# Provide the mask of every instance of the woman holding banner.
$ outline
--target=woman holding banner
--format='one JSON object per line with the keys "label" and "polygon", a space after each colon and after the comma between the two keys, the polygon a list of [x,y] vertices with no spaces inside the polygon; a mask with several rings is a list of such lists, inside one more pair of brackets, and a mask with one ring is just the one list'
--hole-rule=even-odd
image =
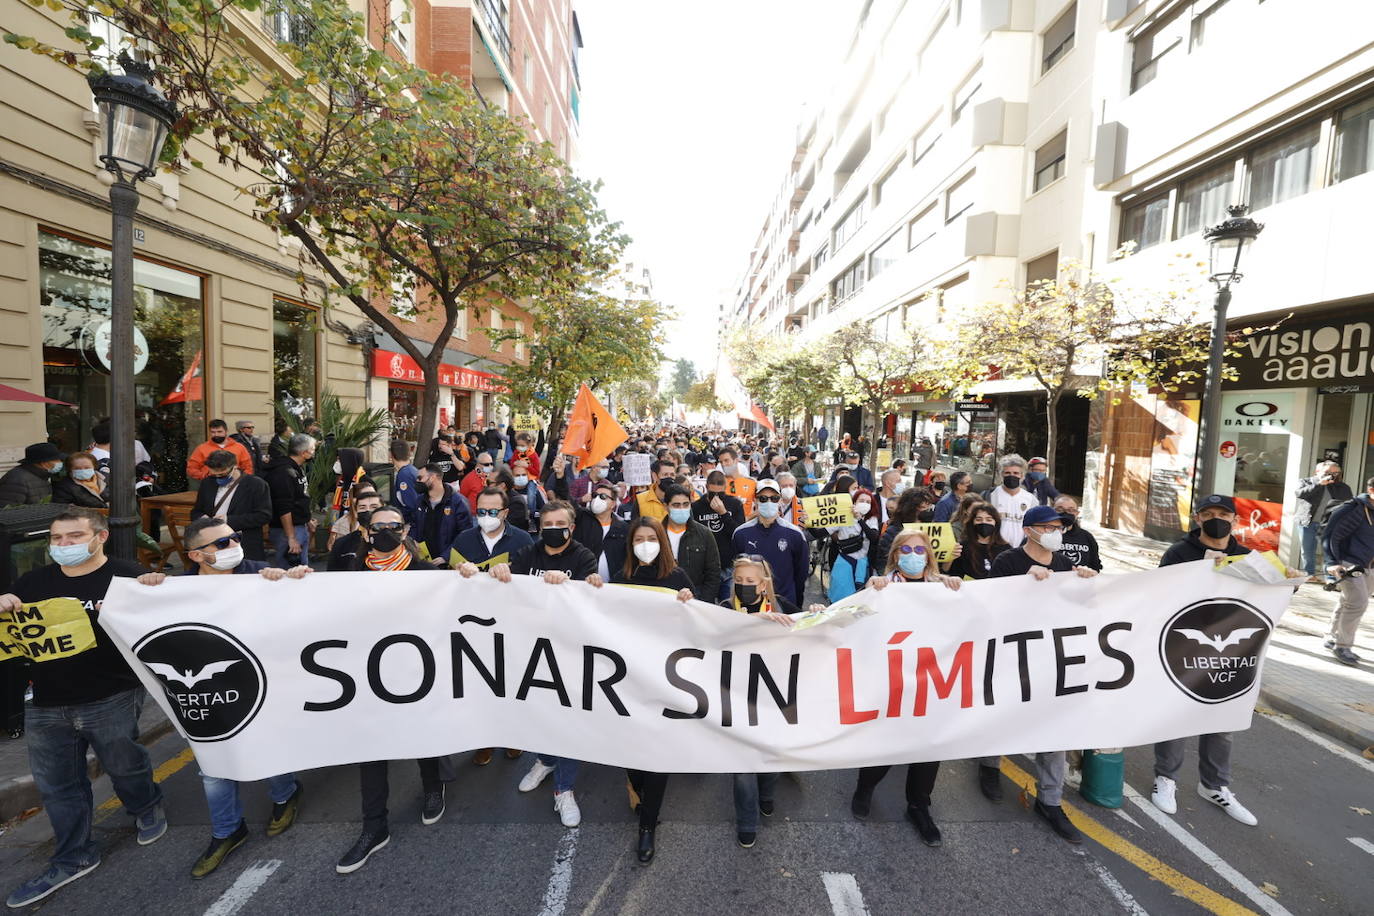
{"label": "woman holding banner", "polygon": [[[415,552],[407,538],[408,528],[398,507],[384,506],[373,511],[366,527],[360,528],[368,548],[360,551],[354,569],[360,571],[411,571],[436,569]],[[336,864],[336,873],[345,874],[359,870],[372,854],[389,843],[390,838],[387,814],[389,761],[383,760],[359,764],[363,826],[361,836]],[[435,824],[445,812],[444,786],[440,778],[438,757],[418,760],[423,791],[422,824]]]}
{"label": "woman holding banner", "polygon": [[[678,601],[687,602],[694,598],[689,578],[676,564],[667,534],[658,520],[648,516],[639,516],[630,523],[627,534],[629,547],[623,567],[614,571],[612,581],[616,584],[674,592]],[[627,773],[639,819],[637,854],[639,862],[648,864],[655,855],[655,833],[669,775],[630,769]]]}
{"label": "woman holding banner", "polygon": [[[872,577],[869,587],[880,590],[893,583],[939,583],[952,590],[959,590],[962,579],[940,573],[933,558],[934,552],[929,539],[924,532],[899,530],[893,539],[887,558],[885,575]],[[908,818],[925,844],[934,848],[942,845],[942,834],[929,812],[931,796],[939,769],[939,760],[909,764],[905,788]],[[851,803],[851,811],[857,819],[864,820],[870,813],[873,790],[889,771],[891,766],[873,766],[860,769],[856,788]]]}

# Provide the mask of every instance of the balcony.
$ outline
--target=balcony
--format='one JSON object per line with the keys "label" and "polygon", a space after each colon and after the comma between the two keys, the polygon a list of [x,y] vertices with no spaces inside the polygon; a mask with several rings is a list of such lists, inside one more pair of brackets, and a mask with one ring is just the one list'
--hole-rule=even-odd
{"label": "balcony", "polygon": [[511,42],[507,25],[508,9],[505,0],[477,0],[477,5],[482,11],[484,23],[503,58],[503,62],[508,66],[510,62],[511,48]]}

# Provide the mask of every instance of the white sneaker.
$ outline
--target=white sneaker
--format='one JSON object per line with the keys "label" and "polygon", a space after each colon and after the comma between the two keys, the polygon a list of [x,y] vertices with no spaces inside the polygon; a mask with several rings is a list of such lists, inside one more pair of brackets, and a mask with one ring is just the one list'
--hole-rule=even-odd
{"label": "white sneaker", "polygon": [[518,790],[523,793],[533,791],[546,779],[548,775],[554,772],[555,767],[545,765],[536,758],[535,763],[519,783]]}
{"label": "white sneaker", "polygon": [[1257,818],[1237,800],[1229,787],[1222,787],[1218,789],[1210,789],[1199,782],[1197,790],[1199,796],[1223,809],[1228,815],[1238,822],[1251,826],[1257,825]]}
{"label": "white sneaker", "polygon": [[573,790],[569,790],[554,795],[554,809],[559,813],[563,826],[571,828],[580,826],[581,816],[580,809],[575,799]]}
{"label": "white sneaker", "polygon": [[1174,780],[1167,777],[1156,775],[1151,800],[1156,807],[1167,814],[1175,814],[1177,810],[1176,789],[1176,784]]}

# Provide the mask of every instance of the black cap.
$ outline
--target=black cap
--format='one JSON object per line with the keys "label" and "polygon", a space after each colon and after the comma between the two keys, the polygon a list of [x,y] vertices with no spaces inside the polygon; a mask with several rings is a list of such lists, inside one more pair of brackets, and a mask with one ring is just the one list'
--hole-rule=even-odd
{"label": "black cap", "polygon": [[1233,497],[1227,495],[1217,494],[1213,494],[1203,498],[1198,504],[1195,511],[1199,512],[1208,508],[1221,508],[1233,514],[1237,511]]}
{"label": "black cap", "polygon": [[23,463],[30,464],[37,464],[57,460],[63,460],[66,456],[53,443],[43,442],[30,445],[26,448]]}

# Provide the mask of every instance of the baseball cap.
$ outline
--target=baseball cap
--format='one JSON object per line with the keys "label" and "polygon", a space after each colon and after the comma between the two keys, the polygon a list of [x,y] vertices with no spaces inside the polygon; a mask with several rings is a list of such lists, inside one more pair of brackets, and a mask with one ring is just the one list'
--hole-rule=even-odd
{"label": "baseball cap", "polygon": [[1053,521],[1062,521],[1060,514],[1049,506],[1035,506],[1026,512],[1022,520],[1023,527],[1031,527],[1046,524]]}
{"label": "baseball cap", "polygon": [[758,480],[755,489],[756,493],[761,492],[766,489],[770,489],[776,493],[780,494],[781,489],[776,480],[767,478]]}
{"label": "baseball cap", "polygon": [[1214,507],[1223,509],[1228,512],[1235,513],[1236,509],[1235,503],[1233,497],[1227,495],[1217,494],[1213,494],[1203,498],[1198,504],[1195,511],[1201,511],[1205,509]]}
{"label": "baseball cap", "polygon": [[1043,457],[1033,457],[1028,460],[1027,465],[1036,464],[1048,464],[1047,460]]}

